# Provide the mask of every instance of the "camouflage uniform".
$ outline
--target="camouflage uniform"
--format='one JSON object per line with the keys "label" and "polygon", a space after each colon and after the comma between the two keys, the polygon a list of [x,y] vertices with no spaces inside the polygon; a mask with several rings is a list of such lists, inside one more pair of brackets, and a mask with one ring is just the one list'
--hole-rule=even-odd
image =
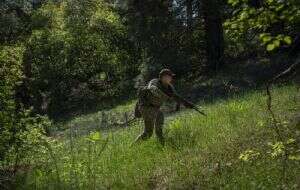
{"label": "camouflage uniform", "polygon": [[180,98],[177,94],[173,86],[169,85],[170,86],[164,86],[159,79],[152,79],[149,83],[144,89],[148,91],[147,95],[142,98],[139,99],[138,108],[140,112],[141,116],[144,120],[144,125],[145,125],[143,133],[136,139],[136,141],[143,140],[145,140],[152,136],[153,130],[155,127],[155,131],[156,135],[161,143],[164,144],[164,139],[162,131],[163,126],[164,122],[164,116],[161,110],[160,109],[161,105],[167,100],[171,98],[180,103]]}

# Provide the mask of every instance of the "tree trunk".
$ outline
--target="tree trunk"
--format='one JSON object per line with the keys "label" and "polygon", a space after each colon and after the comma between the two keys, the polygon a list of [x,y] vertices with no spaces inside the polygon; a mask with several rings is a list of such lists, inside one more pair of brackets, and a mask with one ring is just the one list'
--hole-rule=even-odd
{"label": "tree trunk", "polygon": [[193,17],[193,8],[192,6],[193,0],[186,0],[186,9],[187,25],[187,31],[190,32],[192,31]]}
{"label": "tree trunk", "polygon": [[206,44],[207,48],[206,48],[208,64],[209,69],[214,71],[217,72],[219,68],[223,65],[224,45],[223,31],[221,14],[220,10],[221,6],[220,4],[221,4],[219,0],[202,0],[202,1],[204,24],[206,39]]}

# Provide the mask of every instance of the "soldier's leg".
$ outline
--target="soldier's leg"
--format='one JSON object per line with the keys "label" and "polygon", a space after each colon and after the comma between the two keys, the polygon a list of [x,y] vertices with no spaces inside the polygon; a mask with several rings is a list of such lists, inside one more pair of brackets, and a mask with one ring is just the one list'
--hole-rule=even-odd
{"label": "soldier's leg", "polygon": [[158,109],[157,116],[155,122],[155,132],[158,139],[163,146],[164,144],[165,141],[164,140],[163,131],[164,117],[163,113],[159,110]]}
{"label": "soldier's leg", "polygon": [[153,115],[148,113],[149,112],[143,112],[144,126],[144,131],[139,135],[135,141],[136,142],[140,141],[141,140],[145,140],[151,137],[153,133],[154,124],[155,120],[155,116],[154,118]]}

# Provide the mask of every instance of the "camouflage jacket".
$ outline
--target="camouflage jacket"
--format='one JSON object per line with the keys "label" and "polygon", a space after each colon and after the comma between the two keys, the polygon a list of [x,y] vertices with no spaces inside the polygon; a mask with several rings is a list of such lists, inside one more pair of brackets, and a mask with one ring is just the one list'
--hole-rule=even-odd
{"label": "camouflage jacket", "polygon": [[159,79],[152,79],[148,84],[146,87],[147,90],[151,92],[147,94],[146,99],[146,104],[157,107],[160,107],[166,100],[171,99],[175,100],[177,103],[181,103],[182,98],[178,95],[173,85],[164,86]]}

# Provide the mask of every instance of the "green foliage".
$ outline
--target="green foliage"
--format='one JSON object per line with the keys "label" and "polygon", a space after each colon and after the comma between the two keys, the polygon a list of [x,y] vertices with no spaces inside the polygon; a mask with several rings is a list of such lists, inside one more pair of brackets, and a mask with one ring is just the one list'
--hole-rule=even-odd
{"label": "green foliage", "polygon": [[252,150],[248,150],[244,151],[244,152],[240,154],[239,159],[240,159],[246,162],[254,160],[260,155],[260,153],[256,151]]}
{"label": "green foliage", "polygon": [[16,165],[29,164],[48,153],[44,143],[48,143],[48,138],[44,135],[46,135],[45,130],[51,128],[52,125],[48,118],[36,115],[34,116],[30,116],[32,115],[31,111],[24,111],[19,113],[18,118],[14,118],[15,120],[19,119],[19,121],[14,121],[16,122],[13,127],[12,138],[8,141],[10,146],[7,150],[7,154],[4,160],[6,164],[14,164]]}
{"label": "green foliage", "polygon": [[282,156],[284,153],[285,146],[284,146],[283,142],[277,142],[273,144],[269,143],[271,144],[269,144],[272,148],[271,156],[274,157]]}
{"label": "green foliage", "polygon": [[291,45],[292,43],[292,38],[289,36],[285,36],[281,34],[278,35],[274,37],[269,33],[261,33],[259,37],[263,45],[267,45],[267,51],[272,51],[277,48],[279,48],[281,44],[287,45]]}
{"label": "green foliage", "polygon": [[92,142],[95,142],[100,140],[101,138],[101,137],[99,132],[94,132],[90,134],[87,139],[88,140]]}
{"label": "green foliage", "polygon": [[[26,46],[26,50],[24,54],[24,62],[31,65],[32,70],[31,73],[32,77],[30,86],[35,109],[43,113],[48,113],[52,116],[56,116],[65,113],[79,109],[83,110],[87,107],[95,106],[95,103],[108,98],[118,97],[126,91],[133,89],[133,85],[126,81],[135,77],[137,68],[134,55],[134,47],[128,39],[126,29],[117,13],[103,1],[82,1],[70,0],[59,3],[47,3],[42,8],[35,12],[34,18],[39,18],[36,22],[44,27],[37,30],[34,30]],[[46,108],[42,107],[47,104]]]}
{"label": "green foliage", "polygon": [[[261,152],[253,150],[247,150],[240,154],[239,159],[245,162],[253,161],[257,161],[258,158],[262,155],[266,155],[273,159],[282,159],[280,158],[288,159],[296,162],[300,160],[299,147],[295,144],[297,143],[296,139],[292,138],[289,138],[286,142],[276,141],[278,142],[271,143],[267,143],[271,149],[263,150],[265,152]],[[289,157],[285,158],[285,156]]]}
{"label": "green foliage", "polygon": [[[6,166],[12,164],[19,164],[21,161],[20,156],[28,157],[28,156],[32,155],[32,150],[38,150],[44,136],[44,130],[50,127],[52,125],[46,117],[36,116],[29,110],[24,110],[21,106],[16,104],[16,90],[22,82],[23,75],[22,72],[22,58],[24,47],[2,46],[0,52],[0,79],[1,77],[0,86],[0,126],[0,162],[5,163],[1,166]],[[31,151],[31,155],[27,153]]]}
{"label": "green foliage", "polygon": [[[252,36],[250,41],[253,43],[252,39],[258,40],[258,38],[253,38],[253,36],[259,37],[259,39],[266,48],[267,51],[271,51],[275,50],[282,45],[290,45],[293,40],[292,38],[296,35],[300,21],[300,10],[299,12],[300,5],[298,1],[294,0],[283,1],[275,0],[262,1],[260,5],[253,6],[248,0],[229,0],[228,4],[232,6],[233,10],[231,18],[224,23],[225,31],[229,39],[235,41],[235,43],[242,42],[242,39]],[[253,41],[256,43],[259,41]]]}
{"label": "green foliage", "polygon": [[45,0],[34,0],[36,1],[28,0],[2,0],[0,3],[0,44],[12,44],[16,43],[25,39],[29,36],[33,26],[31,22],[31,17],[35,9],[37,9]]}
{"label": "green foliage", "polygon": [[20,82],[22,77],[21,68],[22,54],[23,48],[17,48],[5,46],[1,47],[0,54],[0,79],[1,77],[0,84],[0,106],[1,104],[0,111],[0,127],[1,125],[0,132],[0,157],[2,160],[7,151],[8,145],[9,147],[9,142],[12,137],[12,131],[14,127],[15,123],[15,119],[16,117],[15,112],[14,91],[16,84]]}

